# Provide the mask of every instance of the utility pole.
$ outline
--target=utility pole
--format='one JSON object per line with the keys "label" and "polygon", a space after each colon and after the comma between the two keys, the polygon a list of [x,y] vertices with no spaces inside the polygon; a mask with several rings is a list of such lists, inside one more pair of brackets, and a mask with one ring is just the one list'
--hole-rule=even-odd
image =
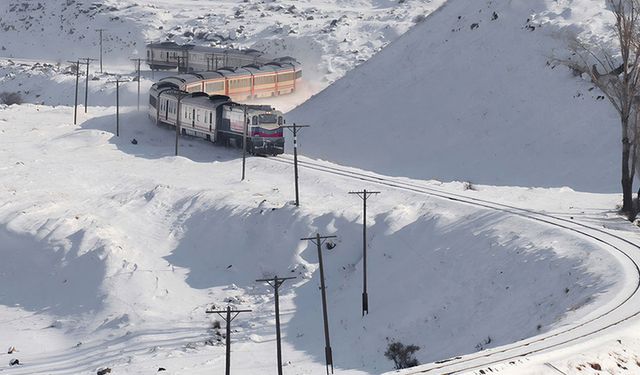
{"label": "utility pole", "polygon": [[116,83],[116,136],[119,137],[119,88],[121,81],[119,76],[117,76],[115,81],[109,81],[106,83]]}
{"label": "utility pole", "polygon": [[[230,339],[231,333],[231,322],[241,313],[246,312],[250,312],[253,310],[231,310],[231,306],[227,306],[226,310],[206,310],[206,313],[215,313],[219,315],[226,323],[226,360],[225,375],[230,375],[230,365],[231,343]],[[221,314],[226,313],[226,316]]]}
{"label": "utility pole", "polygon": [[141,58],[134,58],[136,59],[131,59],[132,61],[137,62],[136,68],[137,74],[137,110],[140,111],[140,88],[141,82],[140,84],[141,76]]}
{"label": "utility pole", "polygon": [[349,194],[353,194],[358,196],[362,199],[364,204],[363,215],[363,282],[362,305],[362,316],[369,313],[368,305],[367,282],[367,238],[366,234],[367,226],[366,222],[367,218],[367,200],[370,195],[379,194],[379,191],[368,191],[365,189],[362,191],[357,191],[349,192]]}
{"label": "utility pole", "polygon": [[181,63],[181,62],[186,61],[185,57],[181,56],[176,56],[177,64],[177,68],[178,72],[181,72],[180,68],[182,64]]}
{"label": "utility pole", "polygon": [[325,341],[325,354],[327,375],[329,374],[329,366],[331,366],[331,372],[333,375],[333,369],[332,350],[330,344],[327,307],[326,290],[324,279],[324,273],[321,248],[322,244],[329,238],[336,238],[336,236],[321,236],[318,232],[315,237],[301,238],[301,240],[306,240],[311,241],[317,246],[320,274],[322,302],[323,312],[324,331]]}
{"label": "utility pole", "polygon": [[259,279],[255,282],[265,282],[274,288],[275,305],[276,327],[277,354],[278,375],[283,375],[282,368],[281,339],[280,325],[279,308],[279,288],[286,280],[295,279],[296,277],[279,278],[276,276],[272,279]]}
{"label": "utility pole", "polygon": [[167,90],[167,93],[172,95],[176,97],[177,101],[176,125],[175,152],[175,156],[178,156],[179,139],[180,133],[180,129],[181,107],[181,102],[184,97],[190,96],[189,92],[179,90],[175,90]]}
{"label": "utility pole", "polygon": [[99,59],[100,63],[100,73],[103,73],[103,31],[105,31],[105,29],[97,29],[95,30],[99,32],[100,43],[99,41],[100,49],[100,57]]}
{"label": "utility pole", "polygon": [[78,60],[76,61],[67,61],[70,63],[75,64],[76,72],[75,89],[74,110],[74,125],[78,124],[77,123],[77,115],[78,95],[78,89],[79,81],[80,69],[79,71],[80,65],[80,61]]}
{"label": "utility pole", "polygon": [[82,60],[86,60],[85,62],[86,66],[86,70],[85,89],[85,100],[84,105],[85,113],[87,113],[88,99],[88,91],[89,71],[89,65],[91,61],[96,61],[95,59],[89,58],[82,58]]}
{"label": "utility pole", "polygon": [[290,130],[293,134],[294,156],[294,173],[295,193],[296,201],[295,205],[299,207],[299,193],[298,172],[297,149],[297,134],[300,129],[309,127],[309,125],[296,125],[295,123],[291,126],[282,126],[282,127]]}
{"label": "utility pole", "polygon": [[248,127],[247,104],[243,105],[244,116],[243,137],[243,150],[242,171],[242,182],[245,178],[246,158],[247,134],[248,129]]}

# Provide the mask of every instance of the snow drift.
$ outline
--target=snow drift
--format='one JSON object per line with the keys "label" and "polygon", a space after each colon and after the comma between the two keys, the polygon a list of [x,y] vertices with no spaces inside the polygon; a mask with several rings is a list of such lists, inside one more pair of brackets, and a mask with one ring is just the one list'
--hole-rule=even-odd
{"label": "snow drift", "polygon": [[289,121],[314,125],[301,137],[301,150],[305,155],[393,175],[515,186],[566,186],[590,192],[619,192],[619,132],[615,112],[607,101],[598,99],[600,93],[587,81],[574,77],[569,70],[552,62],[553,55],[565,53],[567,47],[562,38],[567,33],[565,26],[573,33],[598,26],[607,13],[602,2],[511,1],[490,1],[474,2],[451,0],[391,45],[332,85],[289,113]]}

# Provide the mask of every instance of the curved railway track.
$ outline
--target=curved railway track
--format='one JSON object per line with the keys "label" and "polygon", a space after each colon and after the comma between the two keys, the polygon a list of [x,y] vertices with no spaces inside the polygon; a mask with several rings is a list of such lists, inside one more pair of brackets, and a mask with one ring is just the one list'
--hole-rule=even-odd
{"label": "curved railway track", "polygon": [[[454,201],[459,203],[503,212],[572,232],[607,247],[623,266],[626,274],[634,275],[622,282],[622,288],[612,300],[575,322],[549,332],[496,348],[444,360],[410,369],[402,370],[400,374],[454,374],[480,370],[489,366],[507,362],[511,363],[533,354],[549,351],[588,339],[596,334],[625,322],[640,315],[640,247],[627,239],[601,228],[578,222],[569,217],[564,217],[455,193],[416,183],[338,167],[324,165],[319,163],[298,160],[299,167],[363,181],[387,187]],[[293,164],[293,160],[286,155],[268,159],[282,163]]]}

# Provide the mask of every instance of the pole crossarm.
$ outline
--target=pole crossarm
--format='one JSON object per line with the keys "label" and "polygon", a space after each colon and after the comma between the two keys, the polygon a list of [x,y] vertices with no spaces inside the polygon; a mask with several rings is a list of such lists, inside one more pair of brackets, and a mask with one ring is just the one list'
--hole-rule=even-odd
{"label": "pole crossarm", "polygon": [[337,238],[337,236],[333,235],[329,236],[316,236],[312,237],[302,238],[299,240],[309,240],[313,242],[314,244],[322,246],[321,245],[327,240],[325,239],[333,238]]}
{"label": "pole crossarm", "polygon": [[296,131],[297,133],[297,129],[307,128],[311,126],[309,125],[297,125],[295,124],[291,125],[282,125],[281,128],[286,129],[288,129],[294,133],[294,135]]}
{"label": "pole crossarm", "polygon": [[[227,321],[226,316],[222,315],[227,313],[227,310],[206,310],[206,313],[214,313],[219,315],[225,322],[230,323],[228,322]],[[230,318],[232,322],[240,313],[248,312],[252,312],[252,310],[231,310],[230,312],[234,315]]]}
{"label": "pole crossarm", "polygon": [[280,278],[277,276],[273,277],[275,278],[265,279],[258,279],[254,281],[259,282],[265,282],[274,288],[278,288],[281,285],[287,280],[296,279],[296,277],[290,277]]}
{"label": "pole crossarm", "polygon": [[366,190],[360,191],[350,191],[348,194],[356,195],[360,197],[362,199],[366,199],[370,195],[376,194],[380,194],[382,192],[378,191],[369,191],[365,189]]}

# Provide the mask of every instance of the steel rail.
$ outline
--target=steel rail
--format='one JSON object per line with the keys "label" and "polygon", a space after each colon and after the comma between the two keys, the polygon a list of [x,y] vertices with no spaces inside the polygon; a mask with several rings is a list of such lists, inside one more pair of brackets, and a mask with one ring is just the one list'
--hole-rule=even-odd
{"label": "steel rail", "polygon": [[[503,212],[564,229],[587,237],[603,244],[618,252],[632,263],[636,273],[636,280],[633,292],[622,301],[607,311],[581,323],[565,328],[554,330],[545,335],[539,335],[510,344],[506,344],[504,348],[489,349],[450,360],[444,363],[427,369],[406,370],[401,373],[406,375],[417,374],[423,374],[435,371],[444,371],[448,374],[460,373],[473,370],[519,358],[565,345],[603,331],[640,315],[640,310],[634,313],[586,333],[572,337],[560,342],[494,360],[493,357],[527,347],[533,344],[561,336],[602,319],[610,315],[628,303],[630,299],[637,295],[640,290],[640,265],[628,254],[618,246],[596,235],[584,232],[586,230],[596,232],[617,240],[640,250],[640,246],[622,237],[598,228],[569,219],[533,210],[449,192],[439,189],[410,182],[400,181],[396,178],[380,176],[312,162],[298,160],[299,165],[304,168],[368,182],[380,185],[449,200],[460,203]],[[486,357],[489,361],[450,371],[445,369],[476,361]],[[294,164],[284,156],[267,159],[288,164]],[[567,223],[583,229],[578,229],[557,222]]]}

